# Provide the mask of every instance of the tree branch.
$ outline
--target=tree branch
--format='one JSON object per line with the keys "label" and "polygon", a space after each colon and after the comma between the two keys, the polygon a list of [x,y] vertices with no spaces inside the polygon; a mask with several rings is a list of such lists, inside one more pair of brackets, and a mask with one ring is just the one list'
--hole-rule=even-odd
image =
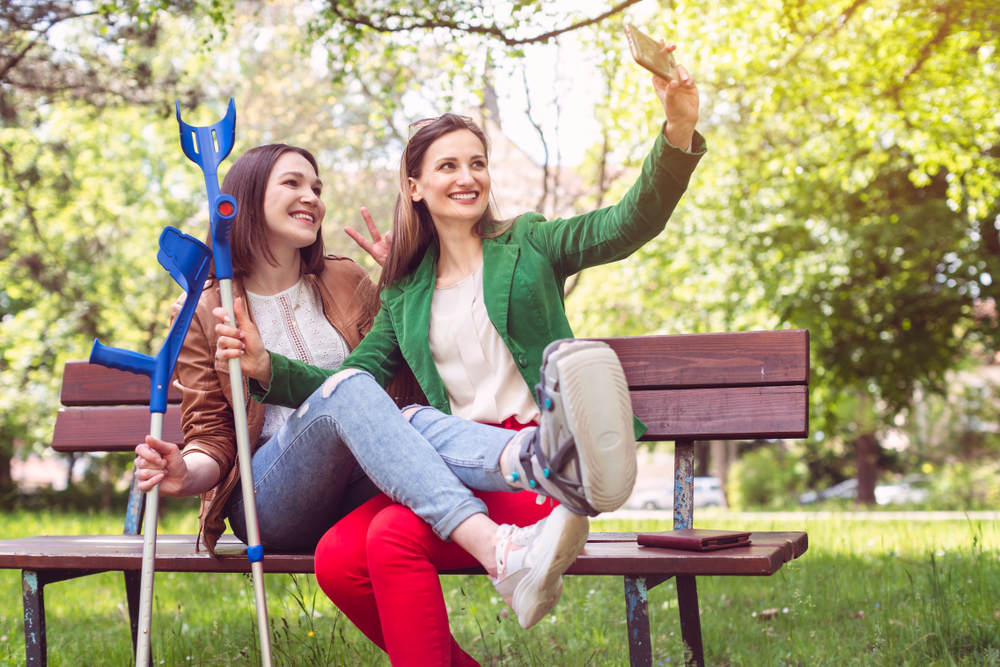
{"label": "tree branch", "polygon": [[945,9],[944,16],[940,25],[932,38],[922,47],[916,60],[907,71],[895,88],[899,90],[914,75],[919,71],[930,57],[935,48],[949,36],[952,28],[961,12],[960,3],[950,3]]}
{"label": "tree branch", "polygon": [[63,21],[89,16],[96,15],[96,11],[76,13],[70,11],[66,15],[52,17],[44,28],[33,30],[22,25],[11,25],[21,23],[9,14],[4,16],[7,29],[14,33],[20,30],[24,30],[36,33],[18,53],[9,56],[5,53],[1,55],[5,58],[0,74],[0,81],[6,81],[9,72],[21,62],[30,50],[40,43],[52,28]]}
{"label": "tree branch", "polygon": [[531,94],[526,75],[526,67],[521,66],[522,83],[525,91],[526,101],[525,115],[537,134],[541,142],[544,153],[544,157],[542,166],[542,193],[534,209],[540,212],[543,211],[545,202],[548,197],[549,181],[549,148],[542,128],[533,116],[533,110],[531,102]]}
{"label": "tree branch", "polygon": [[[438,16],[429,19],[410,14],[395,12],[382,15],[378,23],[368,16],[349,15],[335,2],[331,2],[330,9],[331,13],[346,24],[355,27],[361,26],[379,32],[389,33],[406,32],[417,29],[430,30],[441,28],[491,37],[508,46],[517,46],[535,43],[544,43],[558,36],[602,21],[636,4],[642,0],[625,0],[617,5],[594,17],[577,21],[566,26],[525,38],[516,38],[508,36],[503,29],[495,24],[488,26],[472,25]],[[387,24],[394,19],[399,20],[399,25],[391,27]]]}
{"label": "tree branch", "polygon": [[843,28],[851,18],[868,0],[853,0],[855,1],[835,18],[825,25],[809,34],[805,36],[801,44],[785,61],[778,69],[781,70],[795,62],[802,54],[806,47],[812,43],[812,41],[818,38],[828,31],[833,35]]}

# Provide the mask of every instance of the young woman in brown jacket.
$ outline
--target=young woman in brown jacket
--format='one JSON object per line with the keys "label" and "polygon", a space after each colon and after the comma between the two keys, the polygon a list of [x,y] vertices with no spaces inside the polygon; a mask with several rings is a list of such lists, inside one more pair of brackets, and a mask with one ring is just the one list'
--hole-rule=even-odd
{"label": "young woman in brown jacket", "polygon": [[[369,329],[377,306],[377,293],[365,270],[350,258],[325,254],[321,226],[325,213],[316,161],[308,150],[283,144],[270,144],[248,150],[230,167],[221,190],[235,197],[239,206],[231,237],[235,291],[271,344],[295,358],[335,369]],[[204,290],[176,365],[176,384],[182,389],[183,446],[150,437],[137,447],[137,476],[144,491],[159,483],[161,494],[177,496],[201,495],[199,540],[212,554],[227,519],[238,538],[246,539],[227,362],[215,359],[217,338],[212,310],[222,304],[217,282],[213,279]],[[378,492],[345,449],[328,436],[313,437],[307,442],[281,430],[291,410],[247,401],[247,419],[254,463],[262,544],[269,550],[311,549],[322,534],[342,516]],[[377,259],[385,256],[389,238],[379,238],[371,223],[375,243],[367,242],[351,230],[350,234]],[[418,399],[414,384],[399,380],[390,393],[403,405]]]}

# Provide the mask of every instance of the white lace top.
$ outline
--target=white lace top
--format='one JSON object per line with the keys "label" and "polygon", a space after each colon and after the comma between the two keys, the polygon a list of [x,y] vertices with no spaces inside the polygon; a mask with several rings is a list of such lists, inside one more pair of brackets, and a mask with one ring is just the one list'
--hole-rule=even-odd
{"label": "white lace top", "polygon": [[523,424],[537,418],[539,410],[509,350],[489,318],[483,298],[483,271],[481,265],[475,272],[454,285],[435,289],[432,297],[429,336],[431,354],[448,393],[452,414],[468,419],[491,423],[498,423],[513,415]]}
{"label": "white lace top", "polygon": [[[247,291],[249,306],[266,348],[290,358],[328,369],[339,367],[349,352],[348,346],[341,335],[326,318],[320,298],[304,279],[300,279],[295,285],[274,295],[264,296]],[[267,405],[261,438],[262,443],[271,437],[292,413],[294,409],[273,405]]]}

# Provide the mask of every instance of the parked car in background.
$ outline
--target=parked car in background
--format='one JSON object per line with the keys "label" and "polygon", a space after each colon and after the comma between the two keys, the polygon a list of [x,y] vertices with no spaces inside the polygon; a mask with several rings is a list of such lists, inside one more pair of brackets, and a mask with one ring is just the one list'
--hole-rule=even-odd
{"label": "parked car in background", "polygon": [[[930,481],[927,476],[919,474],[905,475],[897,483],[877,484],[874,490],[876,503],[880,505],[917,503],[924,502],[930,495]],[[841,498],[851,500],[856,499],[858,484],[856,477],[843,481],[825,489],[808,491],[799,496],[799,504],[809,504],[823,500],[834,498]]]}
{"label": "parked car in background", "polygon": [[693,480],[693,490],[694,494],[693,503],[694,508],[715,507],[723,507],[727,506],[725,494],[721,481],[718,477],[710,476],[696,476]]}
{"label": "parked car in background", "polygon": [[825,489],[817,490],[812,490],[805,492],[799,496],[799,500],[800,504],[809,504],[823,500],[834,498],[851,499],[856,499],[858,483],[856,478],[850,478]]}
{"label": "parked car in background", "polygon": [[903,477],[896,483],[877,485],[875,489],[875,495],[876,503],[880,505],[895,504],[914,504],[926,501],[930,495],[930,480],[927,476],[919,474],[911,474]]}
{"label": "parked car in background", "polygon": [[[698,476],[693,478],[693,487],[694,497],[693,504],[694,508],[717,507],[723,507],[727,506],[725,495],[721,481],[718,477],[708,476]],[[642,489],[634,491],[625,506],[634,509],[671,509],[673,505],[673,487]]]}
{"label": "parked car in background", "polygon": [[662,509],[671,509],[673,505],[672,488],[659,488],[655,489],[635,490],[626,503],[626,508],[651,510]]}

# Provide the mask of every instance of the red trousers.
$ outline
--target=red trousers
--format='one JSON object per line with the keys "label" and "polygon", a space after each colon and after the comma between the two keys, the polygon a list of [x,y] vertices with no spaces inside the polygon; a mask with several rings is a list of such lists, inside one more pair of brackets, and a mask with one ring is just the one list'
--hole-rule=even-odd
{"label": "red trousers", "polygon": [[[451,633],[438,570],[478,566],[477,561],[456,543],[442,541],[426,522],[407,508],[380,494],[344,517],[321,538],[315,551],[315,572],[320,587],[345,615],[373,642],[388,653],[393,666],[430,665],[479,665],[457,643]],[[525,526],[539,521],[550,513],[554,505],[550,500],[538,505],[535,492],[475,492],[487,505],[489,515],[497,524],[510,523]]]}

